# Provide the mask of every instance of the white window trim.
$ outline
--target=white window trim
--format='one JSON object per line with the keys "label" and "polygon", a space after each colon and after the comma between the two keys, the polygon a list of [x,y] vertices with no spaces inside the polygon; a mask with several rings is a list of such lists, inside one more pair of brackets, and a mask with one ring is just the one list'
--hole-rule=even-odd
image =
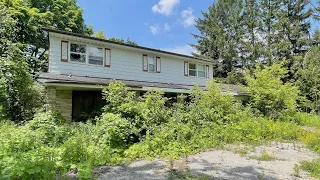
{"label": "white window trim", "polygon": [[[206,66],[207,66],[206,64],[202,64],[198,63],[188,62],[188,76],[190,77],[194,77],[203,78],[207,79],[208,75],[206,74],[210,72],[206,72]],[[196,76],[194,76],[190,75],[190,68],[190,64],[194,64],[196,65],[196,69],[191,69],[191,70],[195,70],[196,72]],[[198,67],[201,66],[199,65],[204,66],[205,69],[204,70],[205,76],[203,77],[204,76],[199,76],[198,71],[199,71]]]}
{"label": "white window trim", "polygon": [[[69,56],[68,54],[69,61],[67,62],[71,63],[85,65],[100,67],[105,67],[105,53],[103,53],[103,65],[91,64],[89,64],[89,56],[88,47],[92,47],[101,48],[104,50],[107,48],[105,47],[93,45],[88,45],[84,43],[75,42],[71,41],[69,41],[68,44],[69,48],[68,49]],[[84,45],[86,48],[86,53],[82,53],[74,52],[71,51],[71,44],[73,44]],[[85,63],[78,62],[74,61],[71,61],[71,53],[78,54],[86,55],[85,62]],[[110,49],[110,53],[111,53],[111,49],[109,48],[106,49]]]}

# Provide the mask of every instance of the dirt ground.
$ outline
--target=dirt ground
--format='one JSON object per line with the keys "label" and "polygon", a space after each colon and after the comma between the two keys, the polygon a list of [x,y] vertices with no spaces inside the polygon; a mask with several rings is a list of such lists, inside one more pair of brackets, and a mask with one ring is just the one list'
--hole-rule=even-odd
{"label": "dirt ground", "polygon": [[237,180],[241,179],[245,180],[262,179],[272,180],[277,179],[314,179],[298,168],[300,162],[304,160],[311,160],[319,157],[316,154],[307,149],[300,143],[279,143],[273,142],[268,145],[253,147],[249,147],[237,145],[228,146],[223,150],[212,150],[196,154],[180,160],[174,161],[173,165],[167,160],[154,159],[153,161],[148,161],[143,159],[135,161],[128,165],[112,167],[98,167],[96,170],[96,178],[102,180],[106,179],[119,180],[151,180],[174,179],[232,179]]}

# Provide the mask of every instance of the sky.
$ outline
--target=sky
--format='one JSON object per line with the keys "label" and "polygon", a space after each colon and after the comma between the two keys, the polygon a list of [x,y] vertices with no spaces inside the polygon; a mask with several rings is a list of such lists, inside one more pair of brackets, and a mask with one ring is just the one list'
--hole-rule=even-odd
{"label": "sky", "polygon": [[[215,1],[211,0],[78,0],[78,4],[83,10],[83,14],[86,24],[94,26],[94,31],[103,30],[105,34],[108,38],[113,37],[125,39],[129,38],[134,41],[139,45],[188,55],[195,50],[190,47],[189,44],[196,44],[196,39],[190,34],[192,33],[199,34],[198,30],[194,27],[195,21],[198,17],[202,18],[202,11],[207,13],[208,7]],[[317,27],[320,28],[319,22],[312,21],[313,28]],[[311,0],[314,5],[317,0]]]}

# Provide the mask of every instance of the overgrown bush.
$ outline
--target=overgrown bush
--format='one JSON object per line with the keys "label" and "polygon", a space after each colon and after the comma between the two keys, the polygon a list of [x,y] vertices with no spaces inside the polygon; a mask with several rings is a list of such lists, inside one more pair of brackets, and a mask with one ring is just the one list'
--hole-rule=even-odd
{"label": "overgrown bush", "polygon": [[221,93],[220,87],[213,81],[207,84],[208,91],[203,91],[198,87],[194,88],[190,96],[191,102],[183,101],[184,97],[178,97],[179,101],[170,107],[164,106],[169,99],[164,97],[164,92],[151,90],[145,93],[143,97],[138,97],[120,82],[112,82],[104,91],[104,97],[106,104],[101,115],[85,123],[65,124],[61,116],[52,111],[38,112],[33,119],[22,125],[17,125],[10,122],[0,122],[0,174],[3,179],[53,179],[62,178],[66,172],[76,169],[80,179],[92,179],[93,167],[101,165],[114,165],[129,159],[162,157],[174,159],[214,147],[222,146],[226,144],[239,142],[253,144],[273,140],[293,141],[299,139],[303,140],[314,151],[319,152],[319,135],[315,133],[304,133],[298,125],[314,125],[318,117],[299,113],[292,117],[296,123],[285,121],[274,121],[274,116],[266,117],[261,114],[254,114],[252,107],[245,107],[234,100],[233,96]]}
{"label": "overgrown bush", "polygon": [[209,82],[207,87],[208,91],[204,92],[197,87],[193,90],[191,102],[189,104],[179,103],[175,104],[172,114],[167,123],[163,124],[152,134],[147,134],[146,139],[139,143],[133,145],[124,153],[132,159],[146,157],[161,157],[176,158],[197,152],[201,150],[230,143],[240,142],[251,143],[258,143],[270,140],[286,140],[290,141],[298,139],[302,133],[302,131],[297,124],[286,122],[275,122],[274,120],[263,117],[256,117],[249,108],[245,108],[235,102],[232,96],[228,95],[222,95],[219,86],[213,82]]}
{"label": "overgrown bush", "polygon": [[270,117],[276,120],[278,119],[283,120],[291,120],[296,110],[296,102],[299,92],[298,88],[294,86],[290,83],[283,83],[281,79],[285,77],[288,72],[287,70],[281,67],[281,64],[273,64],[272,66],[261,68],[263,67],[257,67],[257,68],[252,75],[249,71],[245,73],[245,77],[248,85],[244,88],[251,98],[250,102],[251,106],[265,116]]}
{"label": "overgrown bush", "polygon": [[31,76],[28,71],[28,67],[27,63],[23,59],[22,53],[19,48],[22,45],[18,44],[8,43],[6,50],[3,54],[0,54],[0,106],[2,106],[0,113],[0,117],[3,116],[6,118],[18,123],[24,121],[31,119],[37,108],[41,107],[44,102],[43,94],[43,90],[42,86],[35,82]]}

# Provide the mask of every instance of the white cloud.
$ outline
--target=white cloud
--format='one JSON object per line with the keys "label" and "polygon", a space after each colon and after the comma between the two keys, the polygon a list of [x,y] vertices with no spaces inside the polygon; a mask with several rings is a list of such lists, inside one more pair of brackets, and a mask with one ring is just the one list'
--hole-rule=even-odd
{"label": "white cloud", "polygon": [[154,25],[149,26],[150,30],[153,35],[158,34],[160,30],[159,31],[159,27],[158,24],[154,24]]}
{"label": "white cloud", "polygon": [[169,27],[168,23],[166,23],[162,26],[164,27],[160,27],[158,24],[154,24],[150,26],[149,26],[151,33],[154,35],[162,33],[169,31],[170,31],[170,25]]}
{"label": "white cloud", "polygon": [[182,23],[185,26],[183,27],[188,27],[194,25],[195,23],[196,18],[193,14],[193,9],[189,7],[188,9],[181,11]]}
{"label": "white cloud", "polygon": [[176,53],[181,54],[187,55],[191,55],[192,52],[195,53],[197,52],[197,50],[189,45],[181,45],[183,46],[178,46],[170,48],[162,48],[162,50]]}
{"label": "white cloud", "polygon": [[160,0],[157,4],[152,7],[152,11],[155,13],[163,14],[168,16],[172,13],[174,6],[178,5],[180,2],[180,0]]}
{"label": "white cloud", "polygon": [[165,22],[164,27],[164,31],[169,31],[170,29],[170,27],[167,22],[166,24]]}

